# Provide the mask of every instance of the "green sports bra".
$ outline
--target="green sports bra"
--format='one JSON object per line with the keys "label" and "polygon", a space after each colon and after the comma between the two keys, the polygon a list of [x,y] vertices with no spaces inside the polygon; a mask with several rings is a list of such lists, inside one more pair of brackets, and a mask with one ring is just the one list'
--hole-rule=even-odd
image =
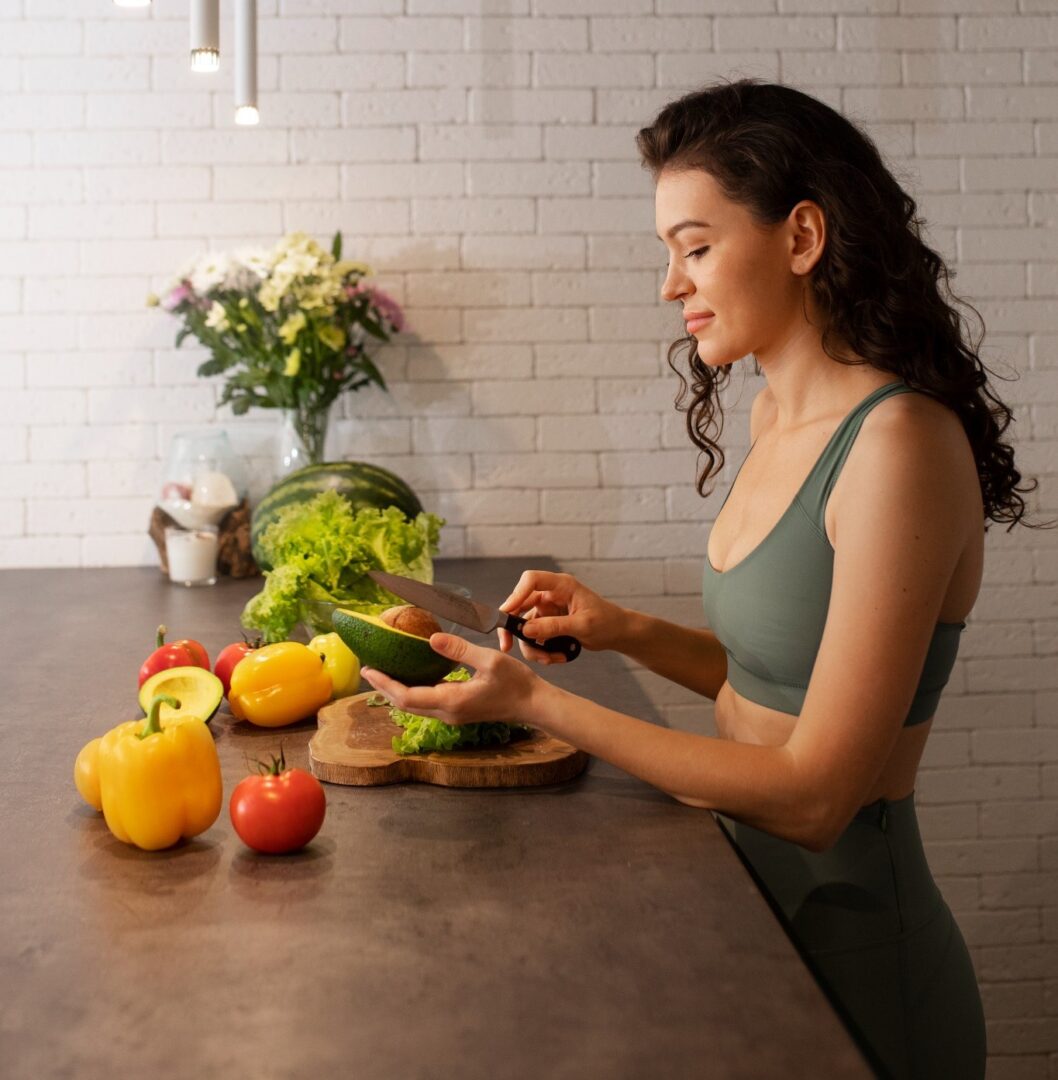
{"label": "green sports bra", "polygon": [[[834,551],[825,533],[824,512],[832,490],[865,416],[877,403],[896,393],[915,391],[899,381],[874,390],[842,420],[785,513],[757,547],[725,573],[714,570],[706,556],[703,577],[703,604],[708,622],[728,654],[728,681],[738,694],[761,705],[796,716],[800,713],[824,630],[831,590]],[[937,622],[905,727],[924,722],[934,714],[942,691],[952,672],[964,623]]]}

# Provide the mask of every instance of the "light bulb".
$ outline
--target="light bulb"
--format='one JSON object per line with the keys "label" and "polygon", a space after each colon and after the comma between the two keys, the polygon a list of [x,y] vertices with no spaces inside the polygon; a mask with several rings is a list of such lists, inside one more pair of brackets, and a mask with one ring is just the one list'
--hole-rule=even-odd
{"label": "light bulb", "polygon": [[215,72],[219,70],[220,65],[219,50],[215,49],[197,49],[190,52],[190,64],[192,72],[204,73]]}
{"label": "light bulb", "polygon": [[216,72],[220,67],[219,55],[220,50],[219,29],[219,0],[191,0],[190,13],[190,51],[191,71],[196,72]]}
{"label": "light bulb", "polygon": [[259,122],[257,107],[257,75],[256,0],[235,0],[234,17],[234,88],[235,122],[241,125],[253,125]]}

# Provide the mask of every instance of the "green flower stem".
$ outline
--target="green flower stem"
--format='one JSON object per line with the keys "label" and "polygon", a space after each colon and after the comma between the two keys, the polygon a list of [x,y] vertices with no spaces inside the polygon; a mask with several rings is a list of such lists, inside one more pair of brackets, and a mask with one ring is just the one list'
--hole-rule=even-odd
{"label": "green flower stem", "polygon": [[320,408],[309,405],[300,405],[293,410],[293,421],[296,432],[305,448],[309,463],[315,464],[322,463],[324,459],[324,449],[329,421],[330,405]]}

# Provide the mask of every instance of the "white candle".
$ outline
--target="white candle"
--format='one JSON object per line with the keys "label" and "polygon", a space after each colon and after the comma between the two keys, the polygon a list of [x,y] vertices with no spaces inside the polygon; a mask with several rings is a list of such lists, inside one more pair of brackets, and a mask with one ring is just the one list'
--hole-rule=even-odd
{"label": "white candle", "polygon": [[188,531],[171,528],[166,528],[166,547],[170,580],[187,586],[215,584],[218,538],[216,529],[201,528]]}

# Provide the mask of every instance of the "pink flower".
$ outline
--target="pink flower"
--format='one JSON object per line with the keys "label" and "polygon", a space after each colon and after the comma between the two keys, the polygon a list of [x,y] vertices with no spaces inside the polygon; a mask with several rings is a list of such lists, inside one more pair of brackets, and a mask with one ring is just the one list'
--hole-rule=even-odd
{"label": "pink flower", "polygon": [[383,319],[391,325],[394,331],[399,332],[405,327],[405,319],[402,309],[396,301],[382,290],[359,282],[356,286],[346,286],[346,295],[350,298],[359,294],[366,294],[370,297],[372,305]]}
{"label": "pink flower", "polygon": [[181,282],[181,284],[174,288],[167,297],[162,300],[160,306],[167,311],[172,311],[194,294],[187,282]]}
{"label": "pink flower", "polygon": [[405,320],[402,309],[393,298],[378,288],[370,288],[374,304],[382,317],[393,327],[394,331],[399,332],[404,328]]}

